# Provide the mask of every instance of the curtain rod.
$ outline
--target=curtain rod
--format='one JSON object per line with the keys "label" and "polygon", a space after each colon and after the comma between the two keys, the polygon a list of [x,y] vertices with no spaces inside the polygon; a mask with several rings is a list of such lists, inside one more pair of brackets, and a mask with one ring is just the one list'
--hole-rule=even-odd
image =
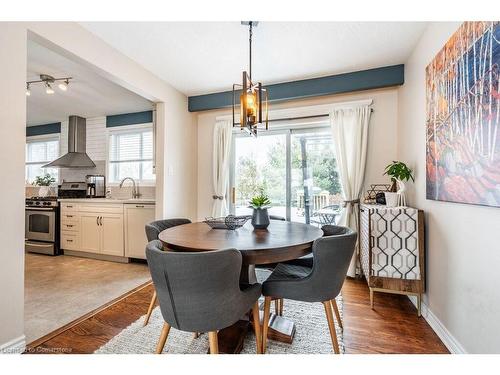
{"label": "curtain rod", "polygon": [[[269,119],[268,122],[279,122],[288,121],[299,120],[317,118],[329,117],[329,114],[319,114],[317,115],[301,116],[295,117],[281,118],[273,119]],[[238,126],[242,124],[239,123],[235,123],[234,126]],[[372,107],[370,110],[371,114],[372,112],[373,114],[374,110]]]}

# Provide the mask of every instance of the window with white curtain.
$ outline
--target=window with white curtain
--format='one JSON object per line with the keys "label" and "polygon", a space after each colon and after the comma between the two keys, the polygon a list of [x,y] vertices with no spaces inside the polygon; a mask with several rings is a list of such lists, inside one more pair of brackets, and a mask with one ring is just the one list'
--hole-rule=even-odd
{"label": "window with white curtain", "polygon": [[140,126],[126,127],[110,130],[108,134],[108,182],[117,183],[126,177],[131,177],[140,182],[145,183],[152,183],[156,180],[153,171],[153,131],[152,126],[148,124],[147,126]]}
{"label": "window with white curtain", "polygon": [[54,135],[28,138],[26,144],[26,160],[25,171],[26,181],[32,183],[37,176],[41,176],[47,174],[47,173],[54,177],[57,182],[58,180],[58,168],[42,168],[42,166],[58,158],[59,156],[59,134]]}

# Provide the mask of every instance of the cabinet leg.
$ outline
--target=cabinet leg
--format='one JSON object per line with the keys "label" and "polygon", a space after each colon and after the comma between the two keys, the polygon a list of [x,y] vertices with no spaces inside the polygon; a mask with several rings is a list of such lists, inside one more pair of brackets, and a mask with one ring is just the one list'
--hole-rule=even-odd
{"label": "cabinet leg", "polygon": [[417,297],[417,313],[418,317],[421,317],[421,308],[422,294],[418,294]]}

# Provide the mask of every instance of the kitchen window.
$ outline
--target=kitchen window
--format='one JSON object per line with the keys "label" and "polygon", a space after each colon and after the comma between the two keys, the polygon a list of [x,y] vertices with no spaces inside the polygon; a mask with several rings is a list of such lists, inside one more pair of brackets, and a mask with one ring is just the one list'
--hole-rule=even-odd
{"label": "kitchen window", "polygon": [[58,158],[59,156],[59,143],[60,145],[59,135],[52,135],[50,136],[44,136],[38,137],[38,136],[27,139],[26,148],[26,157],[25,174],[27,183],[32,183],[36,177],[48,173],[58,181],[58,168],[42,168],[42,166]]}
{"label": "kitchen window", "polygon": [[155,182],[155,175],[153,171],[153,132],[152,125],[148,125],[132,126],[125,129],[110,130],[108,134],[108,182],[113,183],[117,183],[126,177],[131,177],[138,181],[146,184]]}

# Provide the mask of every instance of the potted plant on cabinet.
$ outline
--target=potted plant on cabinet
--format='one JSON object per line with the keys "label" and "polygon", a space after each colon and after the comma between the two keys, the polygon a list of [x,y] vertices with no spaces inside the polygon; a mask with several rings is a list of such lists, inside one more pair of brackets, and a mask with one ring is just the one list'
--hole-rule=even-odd
{"label": "potted plant on cabinet", "polygon": [[406,205],[406,200],[405,193],[406,187],[403,181],[407,181],[411,179],[414,183],[413,171],[404,163],[400,161],[393,161],[392,163],[386,166],[384,174],[391,177],[392,184],[390,192],[385,193],[386,202],[386,206],[391,207],[395,207],[399,205]]}
{"label": "potted plant on cabinet", "polygon": [[251,223],[255,229],[265,229],[269,226],[270,222],[268,211],[269,205],[270,207],[271,202],[268,196],[262,192],[260,194],[252,198],[250,202],[250,207],[253,208],[253,211]]}
{"label": "potted plant on cabinet", "polygon": [[46,197],[49,193],[50,191],[50,185],[55,182],[55,178],[53,177],[49,174],[45,174],[45,175],[38,176],[35,178],[34,185],[40,187],[38,194],[38,195],[42,197]]}

